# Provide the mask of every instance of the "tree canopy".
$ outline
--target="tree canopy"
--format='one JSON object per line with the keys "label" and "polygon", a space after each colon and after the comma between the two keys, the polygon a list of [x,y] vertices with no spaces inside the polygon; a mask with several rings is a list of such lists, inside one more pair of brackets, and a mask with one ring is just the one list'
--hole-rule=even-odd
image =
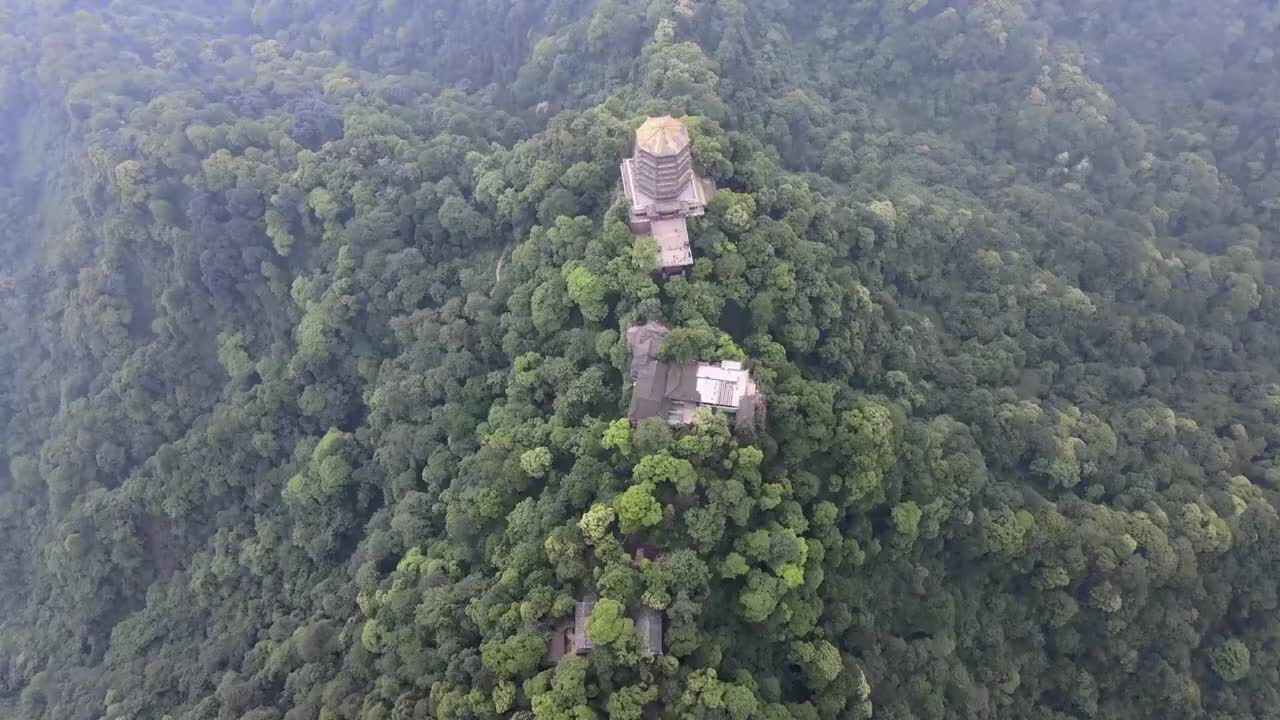
{"label": "tree canopy", "polygon": [[[279,0],[11,1],[0,6],[0,416],[0,716],[41,720],[560,720],[928,718],[1267,718],[1280,699],[1280,366],[1280,61],[1274,49],[1280,10],[1261,2],[898,2]],[[680,277],[655,275],[656,242],[630,232],[617,172],[645,116],[671,114],[688,124],[694,168],[718,188],[704,215],[689,222],[695,264]],[[753,427],[704,410],[686,427],[628,420],[627,327],[651,319],[671,325],[664,360],[742,360],[765,402]],[[589,595],[591,652],[546,662],[547,650]],[[644,647],[636,611],[645,606],[663,617],[661,654]]]}

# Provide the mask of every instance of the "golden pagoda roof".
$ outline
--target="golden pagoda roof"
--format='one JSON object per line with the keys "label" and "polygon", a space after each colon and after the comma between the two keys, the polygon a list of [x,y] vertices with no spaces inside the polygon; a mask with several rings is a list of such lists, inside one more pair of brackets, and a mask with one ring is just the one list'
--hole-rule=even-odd
{"label": "golden pagoda roof", "polygon": [[669,116],[650,117],[636,130],[636,146],[638,150],[643,150],[653,155],[662,156],[674,155],[683,150],[690,142],[686,124],[682,121]]}

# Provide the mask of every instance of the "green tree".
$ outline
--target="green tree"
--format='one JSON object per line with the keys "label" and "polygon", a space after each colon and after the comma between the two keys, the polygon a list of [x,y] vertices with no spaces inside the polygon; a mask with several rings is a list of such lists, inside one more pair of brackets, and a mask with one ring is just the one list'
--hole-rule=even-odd
{"label": "green tree", "polygon": [[587,542],[593,544],[600,542],[609,532],[611,526],[617,515],[613,508],[604,504],[596,503],[584,514],[579,521],[578,526]]}
{"label": "green tree", "polygon": [[663,451],[662,453],[643,457],[633,470],[633,479],[637,484],[653,487],[660,482],[670,483],[680,495],[691,495],[697,487],[697,474],[691,463],[687,460],[675,458]]}
{"label": "green tree", "polygon": [[602,322],[608,314],[608,307],[605,301],[605,287],[601,279],[582,266],[577,266],[565,272],[565,279],[569,296],[578,306],[584,318],[589,322]]}
{"label": "green tree", "polygon": [[587,635],[593,643],[605,645],[616,642],[628,629],[631,625],[631,621],[624,616],[624,606],[618,601],[608,598],[602,598],[597,602],[592,610],[587,627]]}
{"label": "green tree", "polygon": [[520,457],[520,465],[526,474],[533,478],[542,478],[552,466],[552,453],[545,445],[523,452]]}
{"label": "green tree", "polygon": [[920,520],[922,516],[922,511],[916,503],[909,501],[895,506],[892,511],[891,515],[895,530],[909,543],[915,539],[918,533]]}
{"label": "green tree", "polygon": [[601,440],[601,447],[616,450],[625,457],[630,456],[632,452],[632,430],[629,421],[625,418],[619,418],[610,423]]}
{"label": "green tree", "polygon": [[658,688],[651,686],[629,686],[618,690],[610,694],[606,704],[609,720],[640,720],[644,715],[645,706],[656,701],[658,697]]}
{"label": "green tree", "polygon": [[1226,683],[1236,683],[1243,679],[1249,674],[1251,667],[1251,654],[1249,650],[1240,640],[1232,638],[1217,646],[1211,653],[1211,664],[1215,673]]}
{"label": "green tree", "polygon": [[546,652],[546,641],[541,637],[533,634],[521,633],[504,640],[487,642],[481,646],[481,657],[485,668],[504,678],[510,678],[529,675],[537,668]]}
{"label": "green tree", "polygon": [[615,498],[613,507],[617,514],[620,530],[625,534],[631,534],[658,524],[662,519],[662,508],[653,496],[654,486],[650,483],[639,483],[631,486]]}

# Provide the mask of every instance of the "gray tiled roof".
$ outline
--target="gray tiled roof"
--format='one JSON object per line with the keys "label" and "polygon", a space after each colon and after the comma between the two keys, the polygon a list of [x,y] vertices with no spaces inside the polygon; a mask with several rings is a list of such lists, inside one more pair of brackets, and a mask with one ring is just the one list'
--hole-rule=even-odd
{"label": "gray tiled roof", "polygon": [[633,385],[628,417],[636,421],[651,417],[666,418],[675,402],[696,404],[699,398],[697,388],[696,363],[676,364],[663,362],[658,357],[658,352],[670,329],[658,322],[651,321],[645,324],[632,326],[627,333],[628,348],[631,355],[630,375]]}
{"label": "gray tiled roof", "polygon": [[651,654],[663,655],[663,616],[661,611],[647,606],[642,606],[635,611],[633,615],[636,629],[641,638],[642,647]]}

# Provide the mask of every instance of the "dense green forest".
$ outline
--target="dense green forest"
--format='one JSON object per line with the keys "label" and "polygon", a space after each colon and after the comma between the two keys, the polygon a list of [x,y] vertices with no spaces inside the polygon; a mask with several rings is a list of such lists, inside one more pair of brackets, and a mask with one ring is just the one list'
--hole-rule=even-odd
{"label": "dense green forest", "polygon": [[[1280,695],[1280,12],[1277,0],[471,0],[6,0],[0,16],[0,717],[36,720],[436,720],[1274,718]],[[627,326],[652,319],[674,326],[671,352],[744,358],[769,404],[754,432],[705,413],[687,430],[627,421]],[[706,215],[690,222],[696,264],[686,276],[655,277],[651,249],[628,230],[617,173],[643,118],[664,113],[687,119],[697,169],[720,187]],[[548,637],[586,594],[602,598],[590,620],[594,652],[542,665]],[[645,654],[623,611],[643,604],[665,611],[665,655]],[[662,549],[658,560],[631,558],[636,543]]]}

